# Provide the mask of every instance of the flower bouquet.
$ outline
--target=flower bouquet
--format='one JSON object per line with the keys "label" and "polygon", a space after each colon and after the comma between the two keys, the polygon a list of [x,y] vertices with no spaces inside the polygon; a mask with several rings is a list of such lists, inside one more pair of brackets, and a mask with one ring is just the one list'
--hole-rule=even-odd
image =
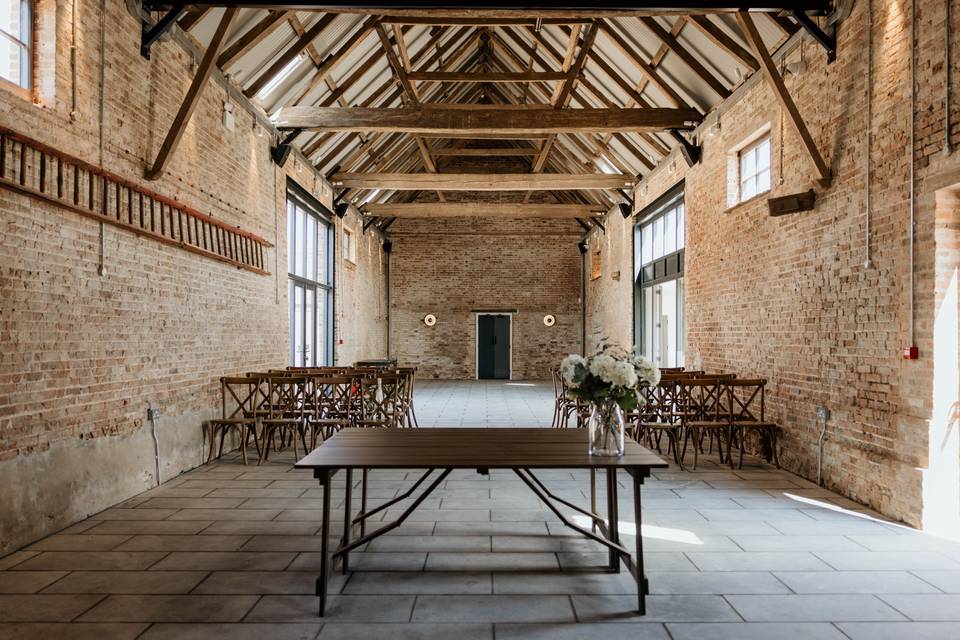
{"label": "flower bouquet", "polygon": [[589,454],[599,456],[618,456],[623,454],[625,425],[623,412],[635,411],[644,401],[639,389],[642,385],[657,385],[660,378],[660,370],[646,358],[603,341],[597,353],[587,359],[572,353],[561,362],[560,369],[561,376],[571,396],[592,405],[588,423]]}

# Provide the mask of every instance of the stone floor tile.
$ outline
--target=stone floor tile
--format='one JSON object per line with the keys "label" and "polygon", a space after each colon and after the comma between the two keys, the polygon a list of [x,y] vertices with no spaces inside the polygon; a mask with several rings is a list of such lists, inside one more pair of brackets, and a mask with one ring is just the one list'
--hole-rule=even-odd
{"label": "stone floor tile", "polygon": [[798,594],[845,594],[924,593],[937,593],[934,587],[913,575],[904,571],[816,571],[812,572],[792,571],[777,572],[773,574]]}
{"label": "stone floor tile", "polygon": [[960,571],[914,571],[913,574],[942,591],[948,593],[960,594]]}
{"label": "stone floor tile", "polygon": [[0,571],[7,570],[18,565],[31,558],[39,554],[41,552],[27,551],[17,551],[0,558]]}
{"label": "stone floor tile", "polygon": [[575,622],[574,614],[568,596],[512,595],[508,596],[492,595],[427,595],[418,597],[411,621],[416,622],[559,622]]}
{"label": "stone floor tile", "polygon": [[112,508],[94,515],[90,519],[103,520],[128,520],[132,521],[139,520],[147,521],[158,520],[164,520],[177,512],[177,509],[167,508],[159,509],[137,508]]}
{"label": "stone floor tile", "polygon": [[520,509],[498,508],[490,511],[490,520],[496,522],[559,522],[559,519],[551,512],[546,510],[532,509]]}
{"label": "stone floor tile", "polygon": [[183,482],[179,487],[188,488],[221,489],[221,488],[238,489],[248,488],[253,489],[266,487],[270,481],[269,479],[232,479],[228,480],[212,479],[205,479],[199,478],[192,478]]}
{"label": "stone floor tile", "polygon": [[111,551],[99,552],[89,551],[71,551],[69,552],[44,552],[16,566],[14,570],[64,570],[68,571],[87,570],[139,570],[146,569],[165,557],[166,552],[145,552]]}
{"label": "stone floor tile", "polygon": [[202,535],[274,535],[311,536],[318,532],[321,526],[321,522],[271,521],[252,521],[234,520],[232,521],[217,521],[202,531]]}
{"label": "stone floor tile", "polygon": [[99,522],[96,526],[86,531],[85,534],[92,535],[107,535],[118,534],[137,535],[141,534],[148,535],[193,535],[201,532],[211,525],[214,521],[135,521],[109,520]]}
{"label": "stone floor tile", "polygon": [[97,594],[184,594],[189,592],[206,577],[207,573],[203,571],[75,571],[45,589],[44,593],[78,594],[82,593]]}
{"label": "stone floor tile", "polygon": [[[324,624],[338,622],[408,622],[414,605],[415,597],[406,595],[328,595],[326,610],[323,620]],[[265,595],[257,604],[245,620],[252,622],[314,622],[318,620],[318,598],[312,595],[306,596]]]}
{"label": "stone floor tile", "polygon": [[240,621],[258,600],[258,596],[237,595],[233,596],[207,595],[111,595],[81,616],[80,621],[97,622],[143,622],[233,622]]}
{"label": "stone floor tile", "polygon": [[410,623],[402,625],[386,624],[345,624],[333,623],[324,625],[318,640],[449,640],[453,638],[457,640],[493,640],[493,627],[489,624],[414,624]]}
{"label": "stone floor tile", "polygon": [[[249,538],[247,543],[242,547],[243,551],[309,551],[320,552],[322,544],[322,537],[318,535],[258,535]],[[331,550],[337,546],[340,536],[340,530],[336,533],[332,532],[328,539]]]}
{"label": "stone floor tile", "polygon": [[595,639],[612,640],[669,640],[668,634],[661,623],[628,623],[613,625],[594,623],[566,624],[526,624],[507,623],[495,625],[496,640],[591,640]]}
{"label": "stone floor tile", "polygon": [[960,594],[884,594],[879,597],[912,620],[919,621],[948,621],[957,623],[958,632],[960,632]]}
{"label": "stone floor tile", "polygon": [[550,570],[559,569],[557,557],[554,553],[487,553],[428,553],[425,569],[429,571],[507,571]]}
{"label": "stone floor tile", "polygon": [[816,552],[817,556],[832,567],[839,570],[960,570],[960,562],[955,561],[940,553],[923,551],[895,552],[863,551],[865,552]]}
{"label": "stone floor tile", "polygon": [[[646,571],[698,571],[698,569],[685,554],[676,552],[655,552],[651,553],[644,553],[644,563]],[[557,556],[561,566],[565,569],[579,569],[606,570],[609,555],[605,552],[573,553],[558,552]]]}
{"label": "stone floor tile", "polygon": [[191,592],[201,594],[295,594],[310,595],[315,594],[318,572],[275,571],[271,572],[257,571],[217,571],[210,574]]}
{"label": "stone floor tile", "polygon": [[142,623],[0,623],[0,640],[134,640],[147,628],[148,624]]}
{"label": "stone floor tile", "polygon": [[865,520],[830,521],[811,521],[779,522],[771,522],[770,525],[781,533],[788,535],[855,535],[859,534],[868,535],[896,535],[896,532],[879,523]]}
{"label": "stone floor tile", "polygon": [[835,595],[730,595],[725,598],[747,622],[819,622],[856,621],[886,621],[905,620],[904,616],[876,597],[871,595],[847,594]]}
{"label": "stone floor tile", "polygon": [[290,624],[216,623],[194,624],[160,623],[152,625],[138,640],[308,640],[314,640],[322,627],[318,621],[314,623]]}
{"label": "stone floor tile", "polygon": [[[408,522],[421,522],[425,521],[438,522],[475,522],[490,521],[490,510],[486,509],[418,509],[409,515]],[[392,508],[387,510],[383,520],[388,521],[394,520],[402,515],[403,510]]]}
{"label": "stone floor tile", "polygon": [[207,535],[136,535],[117,547],[117,551],[233,551],[242,547],[250,538],[249,536]]}
{"label": "stone floor tile", "polygon": [[810,552],[772,551],[753,551],[749,552],[689,552],[685,555],[702,571],[778,571],[830,570],[832,568]]}
{"label": "stone floor tile", "polygon": [[349,594],[378,594],[382,595],[399,594],[443,594],[447,595],[470,594],[490,594],[492,581],[490,572],[455,572],[435,571],[413,572],[371,572],[363,571],[353,573],[344,587],[342,593]]}
{"label": "stone floor tile", "polygon": [[591,572],[567,572],[563,573],[549,572],[512,572],[494,573],[493,578],[494,594],[545,594],[552,595],[575,594],[635,594],[637,590],[636,583],[630,574],[624,571],[618,574]]}
{"label": "stone floor tile", "polygon": [[768,594],[789,593],[790,589],[770,573],[761,571],[738,572],[734,571],[716,571],[694,572],[687,571],[671,572],[647,571],[651,592],[655,594],[721,595],[726,594]]}
{"label": "stone floor tile", "polygon": [[238,508],[244,502],[244,498],[218,498],[202,497],[198,498],[180,497],[151,498],[137,509],[145,508],[156,509],[231,509]]}
{"label": "stone floor tile", "polygon": [[213,498],[285,498],[294,499],[300,497],[307,490],[296,488],[237,488],[229,487],[212,490],[207,496]]}
{"label": "stone floor tile", "polygon": [[884,535],[853,535],[849,538],[865,548],[874,551],[960,551],[960,542],[919,534],[894,536]]}
{"label": "stone floor tile", "polygon": [[201,570],[212,571],[238,569],[248,570],[283,571],[294,559],[297,554],[290,552],[252,552],[238,551],[236,552],[173,552],[155,565],[152,570],[168,571],[173,570]]}
{"label": "stone floor tile", "polygon": [[[409,553],[403,552],[385,553],[359,552],[350,554],[350,565],[352,570],[357,571],[419,571],[423,569],[427,558],[427,553]],[[291,571],[319,571],[321,562],[321,553],[300,553],[287,569]]]}
{"label": "stone floor tile", "polygon": [[170,520],[193,520],[216,521],[245,520],[261,521],[272,520],[280,514],[280,510],[272,509],[219,509],[191,508],[178,511],[169,516]]}
{"label": "stone floor tile", "polygon": [[699,513],[708,520],[715,521],[729,520],[744,521],[761,521],[774,524],[778,523],[811,522],[810,517],[797,509],[747,509],[699,509]]}
{"label": "stone floor tile", "polygon": [[956,623],[950,622],[896,622],[890,623],[846,622],[835,625],[852,640],[956,640],[958,628]]}
{"label": "stone floor tile", "polygon": [[131,537],[127,535],[114,535],[56,534],[31,545],[27,549],[33,551],[108,551],[116,548]]}
{"label": "stone floor tile", "polygon": [[847,640],[844,635],[829,623],[791,623],[670,623],[666,625],[673,640],[838,640]]}
{"label": "stone floor tile", "polygon": [[30,595],[0,595],[0,622],[66,622],[74,619],[95,605],[104,596],[94,595],[60,595],[32,594]]}
{"label": "stone floor tile", "polygon": [[636,595],[627,596],[575,595],[571,598],[576,611],[578,620],[582,622],[645,622],[696,621],[715,622],[740,621],[740,618],[722,597],[711,595],[665,595],[647,596],[646,600],[647,612],[645,616],[640,616],[637,609],[638,605]]}
{"label": "stone floor tile", "polygon": [[864,551],[863,546],[844,536],[818,535],[774,535],[768,536],[758,535],[732,536],[734,542],[745,551]]}
{"label": "stone floor tile", "polygon": [[[434,535],[475,535],[492,536],[496,535],[511,536],[539,536],[551,533],[545,522],[437,522],[434,531]],[[406,528],[409,524],[404,524],[400,529]]]}
{"label": "stone floor tile", "polygon": [[453,536],[434,535],[430,536],[401,536],[383,537],[373,540],[367,549],[372,552],[457,552],[489,552],[491,548],[491,538],[487,536]]}
{"label": "stone floor tile", "polygon": [[66,571],[9,571],[0,573],[0,594],[26,594],[35,593],[66,575]]}

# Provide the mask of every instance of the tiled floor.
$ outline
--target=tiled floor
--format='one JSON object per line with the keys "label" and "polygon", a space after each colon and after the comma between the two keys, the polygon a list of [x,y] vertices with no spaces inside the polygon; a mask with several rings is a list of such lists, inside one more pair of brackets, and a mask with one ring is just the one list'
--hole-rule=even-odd
{"label": "tiled floor", "polygon": [[[647,617],[634,615],[635,587],[627,575],[585,571],[606,561],[598,545],[567,531],[511,473],[455,472],[405,525],[352,555],[353,575],[334,577],[327,618],[317,619],[314,581],[319,563],[319,491],[309,474],[292,470],[289,458],[246,468],[233,457],[196,470],[0,560],[0,639],[140,638],[145,640],[214,638],[290,640],[454,638],[458,640],[569,639],[576,638],[633,639],[951,639],[960,638],[960,545],[931,538],[889,523],[850,502],[801,479],[753,460],[735,472],[708,457],[696,473],[672,468],[656,474],[643,488],[645,561],[652,591]],[[423,425],[468,423],[471,417],[487,425],[550,419],[550,389],[491,384],[423,383],[418,390],[418,415]],[[586,505],[589,491],[586,473],[555,471],[538,474],[558,494]],[[372,498],[393,498],[417,472],[393,471],[372,474]],[[623,478],[621,518],[632,524],[632,497]],[[635,530],[624,522],[620,530],[631,545]],[[342,517],[334,510],[333,531]]]}

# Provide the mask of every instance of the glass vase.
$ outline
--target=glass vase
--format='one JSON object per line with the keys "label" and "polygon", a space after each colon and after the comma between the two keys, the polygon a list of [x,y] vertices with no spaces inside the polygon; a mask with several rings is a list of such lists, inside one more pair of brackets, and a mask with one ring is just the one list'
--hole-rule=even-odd
{"label": "glass vase", "polygon": [[587,424],[588,430],[589,454],[593,456],[605,456],[612,457],[624,455],[624,445],[625,423],[622,408],[614,401],[608,400],[600,403],[594,403]]}

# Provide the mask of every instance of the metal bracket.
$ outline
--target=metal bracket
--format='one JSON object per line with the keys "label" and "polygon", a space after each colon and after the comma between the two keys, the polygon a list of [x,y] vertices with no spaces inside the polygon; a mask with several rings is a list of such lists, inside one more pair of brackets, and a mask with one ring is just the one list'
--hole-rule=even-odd
{"label": "metal bracket", "polygon": [[599,227],[605,235],[606,230],[604,226],[599,217],[594,216],[590,218],[598,228]]}
{"label": "metal bracket", "polygon": [[362,234],[365,234],[366,230],[376,222],[380,219],[375,216],[371,216],[368,220],[364,221],[362,228]]}
{"label": "metal bracket", "polygon": [[140,50],[141,56],[149,60],[151,52],[152,45],[158,41],[188,10],[184,5],[179,7],[171,9],[154,24],[150,25],[145,19],[142,24],[142,33]]}
{"label": "metal bracket", "polygon": [[300,129],[294,129],[288,133],[282,141],[275,147],[271,149],[271,156],[275,164],[282,167],[287,160],[292,149],[292,141],[303,131]]}
{"label": "metal bracket", "polygon": [[676,129],[671,129],[670,132],[672,138],[680,144],[680,151],[689,167],[700,162],[702,155],[702,150],[701,146],[692,144]]}
{"label": "metal bracket", "polygon": [[828,27],[828,31],[822,30],[803,10],[793,10],[792,15],[805,31],[813,37],[825,50],[827,54],[827,62],[832,63],[836,57],[836,46],[835,27],[832,25]]}

